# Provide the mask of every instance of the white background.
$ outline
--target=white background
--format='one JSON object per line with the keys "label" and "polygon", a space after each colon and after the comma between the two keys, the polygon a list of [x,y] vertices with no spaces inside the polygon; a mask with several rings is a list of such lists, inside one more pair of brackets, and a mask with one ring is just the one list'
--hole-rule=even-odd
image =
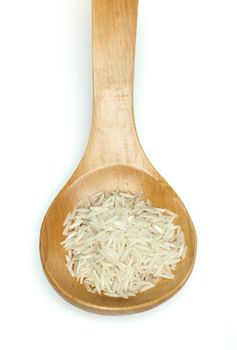
{"label": "white background", "polygon": [[237,247],[237,226],[236,222],[237,180],[236,160],[237,140],[236,133],[237,99],[237,0],[172,0],[162,1],[140,0],[135,75],[135,110],[138,133],[145,151],[155,166],[182,198],[192,217],[198,234],[198,251],[196,265],[188,282],[176,296],[160,306],[148,312],[121,317],[94,315],[73,307],[58,296],[48,283],[41,269],[38,246],[41,221],[51,201],[76,167],[84,151],[90,129],[92,97],[91,48],[91,12],[89,0],[0,0],[0,166],[0,211],[1,217],[0,286],[1,349],[112,349],[142,349],[155,348],[164,350],[237,349],[236,255]]}

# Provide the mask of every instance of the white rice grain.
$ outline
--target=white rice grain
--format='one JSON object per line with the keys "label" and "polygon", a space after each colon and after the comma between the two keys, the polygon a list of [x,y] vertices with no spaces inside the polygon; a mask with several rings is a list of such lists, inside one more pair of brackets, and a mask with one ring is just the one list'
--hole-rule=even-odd
{"label": "white rice grain", "polygon": [[167,209],[163,208],[153,208],[149,198],[145,201],[141,199],[141,192],[134,194],[115,191],[111,193],[101,192],[89,197],[84,197],[65,219],[63,233],[66,237],[62,244],[67,252],[66,259],[66,265],[70,274],[86,287],[89,292],[101,294],[111,297],[117,297],[128,298],[154,287],[162,278],[171,279],[175,278],[174,272],[177,264],[184,258],[187,250],[182,230],[174,221],[178,215]]}

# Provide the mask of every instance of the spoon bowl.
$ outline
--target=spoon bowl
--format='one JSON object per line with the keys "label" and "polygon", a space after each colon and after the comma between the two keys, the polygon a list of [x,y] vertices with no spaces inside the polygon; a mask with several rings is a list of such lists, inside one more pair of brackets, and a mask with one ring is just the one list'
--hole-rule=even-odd
{"label": "spoon bowl", "polygon": [[[125,313],[142,311],[157,305],[171,296],[181,288],[191,273],[195,259],[196,249],[196,236],[194,227],[187,211],[177,194],[154,168],[147,158],[138,139],[134,122],[133,111],[132,91],[133,83],[133,67],[137,11],[137,0],[93,0],[93,52],[94,84],[93,119],[91,133],[86,151],[77,169],[52,203],[44,219],[41,230],[40,249],[42,264],[47,277],[57,292],[67,300],[75,305],[94,312],[109,314]],[[110,192],[116,190],[134,193],[142,191],[144,199],[150,199],[154,207],[167,208],[177,214],[176,223],[182,227],[188,248],[185,259],[178,263],[175,272],[174,280],[163,279],[153,288],[127,299],[110,297],[88,292],[86,288],[70,275],[65,264],[65,251],[60,243],[64,238],[62,234],[64,221],[67,215],[83,197],[100,192]]]}
{"label": "spoon bowl", "polygon": [[[195,253],[196,245],[194,228],[190,218],[183,204],[177,195],[159,174],[153,176],[142,170],[130,166],[118,165],[96,170],[76,179],[73,183],[66,187],[56,198],[49,209],[42,226],[41,237],[41,244],[40,249],[44,270],[49,280],[58,292],[67,300],[78,306],[94,312],[103,313],[126,313],[136,311],[141,311],[155,306],[165,300],[179,290],[191,273],[195,257]],[[123,191],[129,191],[135,193],[142,190],[144,198],[149,198],[154,206],[168,209],[178,214],[176,221],[183,229],[185,237],[185,241],[188,247],[185,259],[180,262],[177,266],[174,280],[162,279],[156,287],[139,294],[129,299],[113,298],[88,292],[86,288],[70,276],[65,265],[65,252],[60,243],[63,239],[62,233],[63,223],[69,211],[86,195],[90,195],[102,191],[112,192],[116,187]]]}

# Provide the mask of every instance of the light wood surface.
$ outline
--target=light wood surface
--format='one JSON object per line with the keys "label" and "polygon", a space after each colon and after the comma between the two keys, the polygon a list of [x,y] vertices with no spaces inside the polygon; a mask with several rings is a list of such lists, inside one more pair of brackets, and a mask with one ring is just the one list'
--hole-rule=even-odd
{"label": "light wood surface", "polygon": [[[138,139],[134,122],[133,103],[133,81],[137,12],[138,0],[93,0],[93,65],[94,93],[92,126],[89,141],[84,155],[77,169],[50,206],[42,224],[40,240],[40,251],[43,268],[50,282],[60,295],[73,304],[90,311],[106,314],[115,314],[142,311],[158,305],[178,291],[183,285],[191,273],[195,259],[196,251],[196,236],[194,227],[188,213],[180,199],[174,191],[154,168],[145,155]],[[63,238],[62,233],[64,220],[66,216],[83,196],[93,194],[100,191],[110,191],[116,189],[133,192],[143,191],[145,198],[149,198],[154,206],[168,208],[178,214],[177,222],[183,229],[188,250],[185,259],[177,265],[175,280],[163,279],[156,287],[128,299],[115,298],[89,293],[86,288],[69,275],[65,265],[65,252],[60,243]]]}

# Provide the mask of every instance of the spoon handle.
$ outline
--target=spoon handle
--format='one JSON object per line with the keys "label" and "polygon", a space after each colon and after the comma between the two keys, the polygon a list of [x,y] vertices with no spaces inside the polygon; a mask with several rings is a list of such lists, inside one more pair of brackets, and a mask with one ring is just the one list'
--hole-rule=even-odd
{"label": "spoon handle", "polygon": [[136,29],[137,19],[138,0],[92,0],[93,12],[93,83],[94,87],[93,100],[93,116],[91,132],[86,154],[90,160],[103,165],[114,163],[137,163],[138,160],[137,155],[141,148],[137,135],[134,122],[133,105],[134,58],[135,54]]}
{"label": "spoon handle", "polygon": [[120,111],[124,110],[132,112],[133,77],[136,33],[137,12],[138,0],[93,0],[93,48],[94,90],[94,109],[96,113],[107,112],[109,107]]}

